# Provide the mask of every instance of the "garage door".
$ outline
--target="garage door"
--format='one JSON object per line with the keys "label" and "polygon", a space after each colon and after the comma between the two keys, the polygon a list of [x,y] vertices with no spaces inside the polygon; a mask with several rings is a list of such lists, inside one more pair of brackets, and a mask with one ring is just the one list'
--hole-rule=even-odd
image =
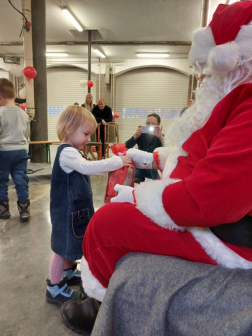
{"label": "garage door", "polygon": [[186,106],[187,100],[189,77],[179,72],[170,69],[154,67],[152,68],[143,68],[130,71],[116,77],[116,107],[115,111],[119,113],[120,117],[116,120],[119,124],[120,142],[126,142],[134,133],[139,125],[144,125],[148,114],[153,113],[157,113],[161,118],[161,122],[164,130],[171,119],[179,115],[182,108]]}
{"label": "garage door", "polygon": [[[85,88],[80,86],[80,80],[87,80],[88,76],[86,71],[82,69],[73,67],[54,67],[47,69],[47,94],[48,104],[47,108],[48,120],[48,140],[58,141],[56,130],[56,126],[58,118],[60,114],[64,109],[66,107],[75,103],[83,104],[85,100],[85,97],[89,89],[86,86]],[[96,102],[96,96],[95,98],[96,88],[96,76],[92,74],[90,79],[93,81],[94,85],[91,90],[94,97],[94,102]]]}
{"label": "garage door", "polygon": [[0,78],[5,78],[9,79],[9,72],[5,70],[0,68]]}

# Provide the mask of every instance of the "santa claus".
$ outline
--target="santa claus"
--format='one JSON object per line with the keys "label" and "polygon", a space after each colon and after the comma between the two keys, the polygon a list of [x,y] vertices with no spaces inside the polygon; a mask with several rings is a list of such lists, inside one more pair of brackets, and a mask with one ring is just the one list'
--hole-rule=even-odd
{"label": "santa claus", "polygon": [[246,1],[228,5],[219,5],[208,27],[200,29],[193,34],[192,48],[189,54],[189,62],[204,78],[202,83],[196,94],[196,101],[181,117],[174,120],[167,131],[165,147],[159,148],[152,154],[133,149],[128,150],[127,154],[138,168],[158,168],[162,173],[162,179],[142,183],[134,189],[124,186],[116,186],[119,195],[113,199],[111,204],[104,206],[96,212],[89,224],[83,243],[83,259],[81,263],[83,287],[89,297],[86,301],[66,302],[62,308],[63,320],[69,327],[79,331],[88,331],[88,323],[94,319],[100,305],[94,300],[102,301],[117,262],[124,255],[131,252],[143,252],[178,257],[197,262],[233,268],[252,269],[252,94],[252,2]]}

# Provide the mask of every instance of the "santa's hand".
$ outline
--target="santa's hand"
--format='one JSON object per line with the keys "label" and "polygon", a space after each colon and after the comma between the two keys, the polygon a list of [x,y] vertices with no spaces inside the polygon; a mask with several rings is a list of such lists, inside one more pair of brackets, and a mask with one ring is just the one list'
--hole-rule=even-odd
{"label": "santa's hand", "polygon": [[114,188],[114,190],[118,192],[118,194],[116,197],[112,198],[111,199],[111,203],[118,202],[122,202],[122,203],[126,202],[134,204],[134,200],[133,193],[134,188],[127,186],[116,184]]}
{"label": "santa's hand", "polygon": [[153,153],[150,153],[139,150],[133,148],[128,150],[127,149],[126,155],[131,158],[136,167],[136,168],[143,169],[152,169],[152,165],[154,157],[153,158]]}

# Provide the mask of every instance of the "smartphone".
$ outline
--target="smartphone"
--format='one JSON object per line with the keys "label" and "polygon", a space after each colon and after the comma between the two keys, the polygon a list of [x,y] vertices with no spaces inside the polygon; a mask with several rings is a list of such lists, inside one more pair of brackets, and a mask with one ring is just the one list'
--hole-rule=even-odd
{"label": "smartphone", "polygon": [[142,130],[142,133],[150,133],[148,134],[153,133],[155,132],[155,127],[153,126],[142,126],[138,127]]}

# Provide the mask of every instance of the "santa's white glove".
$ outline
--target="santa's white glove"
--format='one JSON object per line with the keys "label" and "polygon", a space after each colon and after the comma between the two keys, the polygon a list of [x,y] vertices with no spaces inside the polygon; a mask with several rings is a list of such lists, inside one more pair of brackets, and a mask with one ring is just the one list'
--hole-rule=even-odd
{"label": "santa's white glove", "polygon": [[143,169],[152,169],[153,159],[154,159],[153,154],[154,153],[150,153],[136,149],[132,148],[127,150],[126,155],[127,156],[131,158],[136,168]]}
{"label": "santa's white glove", "polygon": [[111,203],[118,202],[122,202],[122,203],[126,202],[134,204],[134,199],[133,192],[134,188],[127,186],[116,184],[114,188],[114,190],[118,192],[118,195],[115,197],[111,198]]}

